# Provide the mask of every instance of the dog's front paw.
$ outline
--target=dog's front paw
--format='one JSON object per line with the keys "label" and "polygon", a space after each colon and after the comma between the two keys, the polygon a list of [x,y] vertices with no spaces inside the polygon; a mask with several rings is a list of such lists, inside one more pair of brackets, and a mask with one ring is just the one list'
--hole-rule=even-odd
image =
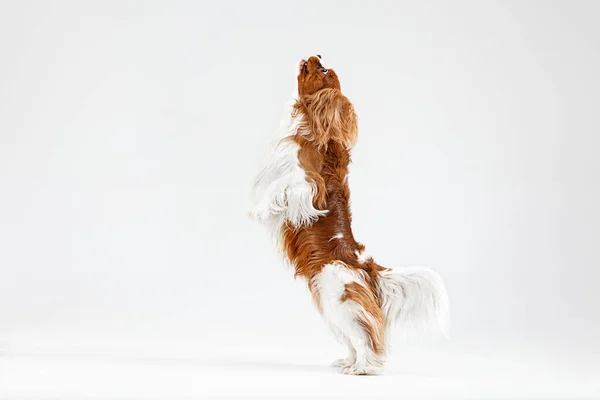
{"label": "dog's front paw", "polygon": [[264,206],[258,205],[249,211],[248,214],[251,220],[260,221],[268,219],[272,214],[268,206]]}

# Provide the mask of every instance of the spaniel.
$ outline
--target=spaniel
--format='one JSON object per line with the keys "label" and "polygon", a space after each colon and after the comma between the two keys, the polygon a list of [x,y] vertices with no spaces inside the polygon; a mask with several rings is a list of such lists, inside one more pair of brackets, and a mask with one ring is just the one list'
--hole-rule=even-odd
{"label": "spaniel", "polygon": [[362,375],[377,374],[382,370],[386,357],[391,326],[421,323],[432,324],[445,333],[448,314],[448,300],[445,285],[437,273],[427,268],[384,268],[365,252],[365,246],[357,241],[352,233],[348,173],[350,152],[357,139],[357,117],[352,103],[342,94],[338,77],[334,70],[325,68],[318,55],[299,62],[297,76],[298,96],[291,108],[283,137],[274,146],[254,182],[252,217],[266,224],[276,240],[277,246],[298,277],[306,281],[317,308],[338,340],[348,347],[348,356],[333,363],[345,374]]}

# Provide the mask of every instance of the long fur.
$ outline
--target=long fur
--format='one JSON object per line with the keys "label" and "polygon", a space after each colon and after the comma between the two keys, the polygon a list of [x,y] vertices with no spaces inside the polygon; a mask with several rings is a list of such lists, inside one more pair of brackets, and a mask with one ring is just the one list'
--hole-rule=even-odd
{"label": "long fur", "polygon": [[386,336],[390,334],[393,327],[397,325],[425,330],[434,329],[447,336],[449,321],[448,298],[445,286],[439,274],[428,268],[408,267],[390,269],[380,272],[377,281],[378,294],[381,300],[381,306],[386,322]]}
{"label": "long fur", "polygon": [[342,144],[346,149],[350,149],[356,141],[358,132],[357,120],[354,108],[347,98],[338,89],[326,88],[311,95],[303,96],[298,102],[295,107],[294,113],[297,115],[307,114],[308,118],[303,118],[299,126],[299,133],[311,141],[315,142],[319,148],[326,147],[329,142],[332,141]]}
{"label": "long fur", "polygon": [[305,279],[317,308],[338,340],[348,347],[348,356],[333,363],[345,374],[361,375],[378,373],[384,365],[387,354],[389,337],[393,326],[421,328],[433,327],[445,334],[448,320],[448,297],[442,280],[436,272],[426,268],[407,268],[391,269],[383,267],[366,254],[364,245],[356,241],[351,228],[350,193],[348,182],[348,166],[350,162],[350,150],[356,141],[358,131],[356,114],[350,101],[342,93],[336,73],[323,67],[318,56],[300,62],[297,80],[299,97],[289,113],[285,136],[273,148],[254,184],[254,207],[250,215],[260,221],[264,221],[271,231],[286,261],[294,268],[295,276]]}

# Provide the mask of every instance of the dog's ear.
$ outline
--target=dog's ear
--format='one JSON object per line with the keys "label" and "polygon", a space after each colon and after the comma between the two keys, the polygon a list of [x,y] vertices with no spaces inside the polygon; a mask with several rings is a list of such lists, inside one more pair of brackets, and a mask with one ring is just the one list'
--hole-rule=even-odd
{"label": "dog's ear", "polygon": [[333,69],[329,69],[327,73],[323,76],[324,86],[324,87],[329,88],[338,89],[336,90],[341,90],[339,79],[337,75]]}
{"label": "dog's ear", "polygon": [[357,117],[352,103],[337,89],[322,89],[314,94],[307,96],[303,96],[300,101],[308,117],[308,126],[311,132],[306,132],[308,140],[314,141],[318,147],[326,147],[328,142],[331,140],[341,144],[346,148],[351,148],[356,142],[358,129],[357,124]]}
{"label": "dog's ear", "polygon": [[301,166],[304,170],[306,174],[306,180],[312,185],[313,203],[314,207],[319,210],[323,210],[327,208],[326,191],[326,185],[323,176],[321,175],[324,162],[324,156],[323,152],[319,152],[313,144],[301,146],[301,147],[298,153],[298,159]]}

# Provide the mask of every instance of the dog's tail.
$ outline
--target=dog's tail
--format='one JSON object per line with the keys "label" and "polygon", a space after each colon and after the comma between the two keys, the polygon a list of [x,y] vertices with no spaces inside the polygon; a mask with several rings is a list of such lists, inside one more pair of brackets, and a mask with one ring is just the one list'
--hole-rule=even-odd
{"label": "dog's tail", "polygon": [[386,269],[380,272],[377,281],[377,291],[386,322],[386,332],[390,331],[393,326],[397,324],[404,328],[410,327],[424,330],[435,329],[447,337],[449,322],[449,311],[447,291],[441,277],[434,271],[428,268],[411,267],[405,268]]}

